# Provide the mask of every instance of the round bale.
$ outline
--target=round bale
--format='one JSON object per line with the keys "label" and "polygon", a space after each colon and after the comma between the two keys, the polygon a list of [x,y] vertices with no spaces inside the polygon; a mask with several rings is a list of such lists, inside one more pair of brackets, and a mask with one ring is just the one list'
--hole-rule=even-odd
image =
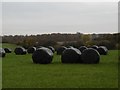
{"label": "round bale", "polygon": [[108,53],[108,49],[104,46],[99,46],[97,50],[98,51],[100,55],[107,55]]}
{"label": "round bale", "polygon": [[93,45],[93,46],[90,47],[97,50],[98,48],[98,46],[97,45]]}
{"label": "round bale", "polygon": [[75,48],[73,46],[69,46],[66,48]]}
{"label": "round bale", "polygon": [[83,63],[88,64],[94,64],[99,63],[100,59],[100,55],[97,50],[96,50],[92,48],[87,48],[89,49],[85,49],[81,55],[81,59]]}
{"label": "round bale", "polygon": [[11,53],[13,51],[9,48],[4,48],[4,49],[6,53]]}
{"label": "round bale", "polygon": [[62,55],[63,51],[68,48],[64,47],[66,46],[62,46],[58,48],[57,51],[57,55]]}
{"label": "round bale", "polygon": [[52,50],[52,51],[54,54],[55,50],[52,46],[48,46],[49,49]]}
{"label": "round bale", "polygon": [[38,64],[36,63],[41,64],[47,64],[52,62],[53,57],[53,53],[50,49],[43,47],[44,48],[40,48],[35,51],[32,55],[33,64],[34,63],[35,63]]}
{"label": "round bale", "polygon": [[0,48],[0,57],[5,57],[6,54],[4,49],[2,48]]}
{"label": "round bale", "polygon": [[36,52],[36,47],[29,47],[27,50],[28,53],[30,54],[34,52],[35,50]]}
{"label": "round bale", "polygon": [[16,47],[14,51],[16,55],[25,55],[27,52],[25,48],[21,47]]}
{"label": "round bale", "polygon": [[67,48],[67,49],[63,51],[61,58],[62,63],[80,63],[81,62],[80,55],[81,57],[81,53],[79,49],[73,48]]}
{"label": "round bale", "polygon": [[82,46],[78,48],[80,49],[79,50],[82,52],[86,49],[88,48],[86,46]]}

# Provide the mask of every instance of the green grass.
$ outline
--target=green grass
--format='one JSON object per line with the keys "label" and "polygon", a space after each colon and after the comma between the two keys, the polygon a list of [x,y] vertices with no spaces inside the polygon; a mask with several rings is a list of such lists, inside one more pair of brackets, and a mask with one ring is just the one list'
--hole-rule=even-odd
{"label": "green grass", "polygon": [[0,58],[0,90],[2,87],[2,58]]}
{"label": "green grass", "polygon": [[[4,59],[3,57],[2,63],[3,67],[2,65],[2,80],[3,78],[2,84],[3,88],[59,88],[57,87],[64,88],[117,88],[118,86],[118,51],[116,50],[110,50],[109,53],[109,55],[103,56],[101,56],[101,59],[99,64],[62,64],[60,58],[60,56],[55,54],[53,60],[54,61],[50,64],[45,65],[39,64],[33,64],[32,59],[30,54],[17,56],[13,53],[9,54],[8,53]],[[14,48],[14,45],[5,44],[5,46],[3,45],[5,47],[10,47]]]}
{"label": "green grass", "polygon": [[13,51],[15,49],[16,45],[14,44],[3,43],[2,46],[4,48],[6,48],[7,47],[12,49]]}

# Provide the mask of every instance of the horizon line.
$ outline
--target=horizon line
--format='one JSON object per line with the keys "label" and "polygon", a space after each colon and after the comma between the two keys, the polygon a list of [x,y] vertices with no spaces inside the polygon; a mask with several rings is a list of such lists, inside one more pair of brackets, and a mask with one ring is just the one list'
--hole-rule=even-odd
{"label": "horizon line", "polygon": [[28,36],[35,35],[39,35],[52,34],[78,34],[76,33],[83,34],[116,34],[120,33],[120,32],[113,32],[109,33],[111,32],[98,33],[83,33],[79,32],[73,33],[65,33],[57,32],[59,33],[54,32],[56,33],[44,33],[32,34],[4,34],[0,35],[1,36],[17,36],[15,35],[20,36]]}

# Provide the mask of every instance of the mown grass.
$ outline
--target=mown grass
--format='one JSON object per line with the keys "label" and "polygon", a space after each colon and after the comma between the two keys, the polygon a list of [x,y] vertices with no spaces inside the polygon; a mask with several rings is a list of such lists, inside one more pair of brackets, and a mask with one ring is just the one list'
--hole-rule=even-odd
{"label": "mown grass", "polygon": [[2,58],[0,58],[0,90],[2,87]]}
{"label": "mown grass", "polygon": [[[118,86],[118,51],[116,50],[110,50],[108,55],[104,56],[105,55],[101,56],[101,59],[99,64],[62,64],[61,61],[60,56],[55,54],[53,60],[54,61],[50,64],[45,65],[41,64],[34,64],[32,61],[31,55],[30,54],[24,55],[20,55],[18,56],[13,53],[9,54],[8,53],[4,59],[3,57],[2,64],[2,80],[3,78],[2,84],[3,88],[59,88],[57,87],[62,88],[117,88]],[[9,46],[14,48],[14,46],[8,45],[4,46],[4,44],[2,45],[5,47],[9,47]]]}
{"label": "mown grass", "polygon": [[[0,56],[0,90],[1,90],[2,86],[2,58]],[[0,43],[0,49],[2,47],[2,43]]]}
{"label": "mown grass", "polygon": [[3,43],[2,46],[2,48],[6,48],[7,47],[13,50],[15,49],[16,45],[14,44]]}

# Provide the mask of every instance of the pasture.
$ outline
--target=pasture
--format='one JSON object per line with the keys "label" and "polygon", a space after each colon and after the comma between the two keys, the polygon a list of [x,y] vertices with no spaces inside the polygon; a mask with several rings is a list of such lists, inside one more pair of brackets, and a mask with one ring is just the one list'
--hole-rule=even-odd
{"label": "pasture", "polygon": [[[2,87],[5,88],[118,88],[118,51],[116,50],[109,50],[109,54],[107,55],[101,55],[100,63],[98,64],[62,64],[61,61],[61,56],[59,55],[54,54],[54,56],[53,60],[51,64],[34,64],[32,61],[32,56],[31,54],[21,55],[15,55],[14,52],[10,53],[11,54],[6,54],[6,57],[2,59],[2,62],[0,59],[0,63],[2,63]],[[3,47],[8,47],[14,49],[16,46],[12,44],[3,44]]]}

